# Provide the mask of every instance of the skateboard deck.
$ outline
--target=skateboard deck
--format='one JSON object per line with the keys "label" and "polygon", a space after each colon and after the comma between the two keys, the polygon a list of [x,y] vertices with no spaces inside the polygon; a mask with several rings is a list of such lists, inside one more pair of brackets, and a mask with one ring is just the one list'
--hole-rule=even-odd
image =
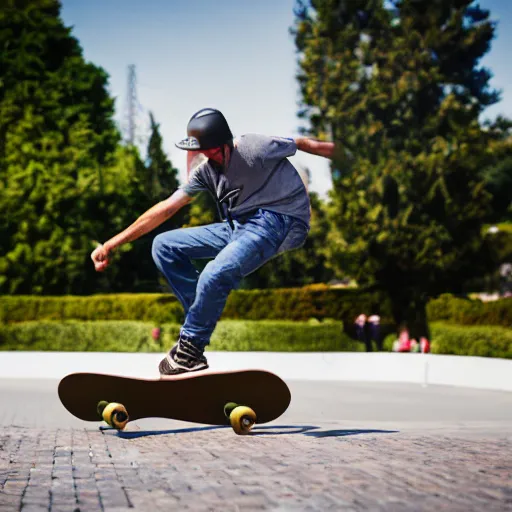
{"label": "skateboard deck", "polygon": [[260,370],[240,370],[242,371],[219,372],[203,371],[156,379],[146,379],[94,373],[75,373],[65,376],[60,382],[58,388],[59,398],[66,409],[77,418],[87,421],[105,421],[115,428],[123,429],[127,422],[143,418],[158,417],[212,425],[231,425],[237,434],[246,434],[255,423],[267,423],[277,418],[285,412],[289,405],[291,396],[288,386],[281,378],[271,372]]}

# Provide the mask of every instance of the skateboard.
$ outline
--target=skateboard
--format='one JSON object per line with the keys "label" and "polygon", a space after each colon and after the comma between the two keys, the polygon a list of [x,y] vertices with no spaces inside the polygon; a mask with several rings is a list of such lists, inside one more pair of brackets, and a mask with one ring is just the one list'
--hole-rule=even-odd
{"label": "skateboard", "polygon": [[281,378],[271,372],[260,370],[241,370],[239,371],[219,372],[203,371],[153,379],[134,378],[115,375],[91,373],[73,373],[66,376],[59,382],[58,395],[63,405],[73,416],[86,421],[102,421],[119,430],[123,430],[128,422],[143,418],[158,417],[212,425],[231,425],[236,434],[242,435],[249,433],[254,424],[266,423],[274,420],[283,414],[289,406],[291,396],[289,388]]}

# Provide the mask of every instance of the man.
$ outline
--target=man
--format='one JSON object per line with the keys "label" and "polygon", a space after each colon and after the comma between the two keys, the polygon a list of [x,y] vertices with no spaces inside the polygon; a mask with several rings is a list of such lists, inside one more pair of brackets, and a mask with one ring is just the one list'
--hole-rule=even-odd
{"label": "man", "polygon": [[[193,115],[188,124],[187,138],[175,145],[179,148],[188,151],[190,156],[202,153],[204,161],[191,172],[188,182],[169,197],[148,210],[126,229],[96,249],[91,256],[97,271],[103,271],[108,265],[110,252],[119,246],[143,236],[171,217],[200,191],[208,191],[214,197],[222,222],[199,227],[172,230],[158,235],[153,242],[152,255],[156,265],[166,278],[185,311],[185,321],[180,331],[179,339],[159,365],[160,374],[168,375],[201,370],[208,368],[204,350],[221,315],[229,294],[243,278],[280,253],[303,246],[309,230],[310,210],[308,194],[299,174],[287,158],[298,150],[330,158],[334,150],[334,143],[319,142],[305,137],[291,139],[250,134],[234,139],[226,120],[219,110],[205,108]],[[212,259],[200,274],[193,264],[194,259]]]}

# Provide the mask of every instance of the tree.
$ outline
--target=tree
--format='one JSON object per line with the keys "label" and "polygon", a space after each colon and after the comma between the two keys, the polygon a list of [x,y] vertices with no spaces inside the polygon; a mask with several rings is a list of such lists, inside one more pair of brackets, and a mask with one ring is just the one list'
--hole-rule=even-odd
{"label": "tree", "polygon": [[[148,144],[146,162],[138,161],[136,165],[137,185],[131,188],[130,197],[132,207],[130,223],[151,207],[170,196],[179,187],[178,170],[172,164],[165,153],[163,147],[163,139],[160,133],[159,125],[155,120],[154,116],[150,112],[150,121],[151,133]],[[162,232],[181,227],[187,218],[187,212],[183,210],[154,230],[135,242],[122,247],[122,256],[117,263],[123,277],[122,282],[126,291],[150,292],[159,291],[164,281],[159,284],[159,275],[151,256],[151,248],[154,237]],[[131,151],[138,152],[134,146]]]}
{"label": "tree", "polygon": [[500,116],[494,122],[488,123],[486,127],[492,135],[493,139],[490,145],[490,156],[491,160],[488,166],[482,170],[482,176],[486,183],[486,187],[492,196],[492,212],[489,221],[494,223],[505,222],[512,222],[512,122]]}
{"label": "tree", "polygon": [[425,307],[429,297],[445,291],[458,292],[465,280],[491,267],[492,259],[481,233],[483,224],[492,212],[490,195],[480,172],[490,161],[489,147],[494,135],[483,129],[478,120],[480,113],[500,98],[489,86],[490,71],[478,66],[479,60],[489,49],[495,27],[489,20],[489,12],[481,9],[470,0],[313,0],[297,2],[294,34],[299,56],[299,81],[302,97],[300,116],[310,121],[309,132],[322,139],[333,138],[339,149],[332,168],[333,185],[330,215],[333,228],[329,236],[332,253],[331,263],[338,269],[350,269],[362,284],[381,288],[389,295],[396,324],[407,323],[414,336],[429,335]]}
{"label": "tree", "polygon": [[0,65],[0,201],[0,293],[61,294],[130,289],[129,275],[114,267],[111,272],[98,276],[90,260],[90,254],[96,243],[121,230],[133,218],[140,160],[136,150],[120,146],[121,137],[113,119],[114,101],[107,92],[108,77],[104,70],[84,60],[80,46],[60,17],[60,3],[54,0],[9,0],[0,11]]}
{"label": "tree", "polygon": [[163,140],[159,130],[159,126],[156,122],[152,113],[150,113],[150,122],[151,134],[148,145],[147,156],[147,160],[145,168],[145,176],[143,179],[145,193],[149,202],[153,204],[166,198],[174,192],[179,187],[178,174],[178,170],[174,167],[167,157],[163,149]]}

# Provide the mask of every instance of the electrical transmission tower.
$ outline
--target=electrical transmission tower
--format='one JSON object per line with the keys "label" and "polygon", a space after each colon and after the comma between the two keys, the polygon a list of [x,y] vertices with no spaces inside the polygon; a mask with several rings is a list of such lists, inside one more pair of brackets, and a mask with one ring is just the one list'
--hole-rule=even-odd
{"label": "electrical transmission tower", "polygon": [[128,126],[127,141],[129,144],[134,145],[135,143],[136,111],[137,100],[136,85],[136,78],[135,65],[128,65],[128,84],[127,107]]}
{"label": "electrical transmission tower", "polygon": [[124,139],[126,143],[132,146],[136,146],[142,155],[147,147],[149,136],[149,113],[139,102],[137,95],[137,83],[135,65],[128,65],[128,72],[127,93],[125,105],[125,114],[121,129],[124,134]]}

